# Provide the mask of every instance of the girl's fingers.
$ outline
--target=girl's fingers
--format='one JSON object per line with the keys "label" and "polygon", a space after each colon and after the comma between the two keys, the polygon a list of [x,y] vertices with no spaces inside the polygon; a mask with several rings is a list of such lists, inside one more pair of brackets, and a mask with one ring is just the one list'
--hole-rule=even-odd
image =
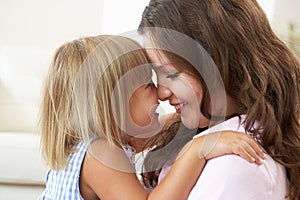
{"label": "girl's fingers", "polygon": [[[220,135],[220,133],[210,134],[210,137],[207,137],[201,149],[202,157],[209,160],[209,159],[223,155],[228,154],[235,154],[239,155],[243,158],[252,163],[254,162],[258,164],[262,164],[262,159],[265,159],[265,155],[259,143],[254,140],[251,136],[246,134],[232,131],[222,131]],[[214,146],[212,149],[212,144]]]}
{"label": "girl's fingers", "polygon": [[[248,153],[249,149],[251,149],[251,148],[246,142],[245,144],[241,145],[243,144],[237,144],[233,145],[232,149],[233,153],[240,156],[245,159],[249,162],[253,163],[255,160],[252,155]],[[248,148],[248,150],[245,149]],[[249,147],[246,147],[247,146]]]}
{"label": "girl's fingers", "polygon": [[262,149],[258,143],[249,135],[242,133],[237,133],[238,135],[237,140],[236,140],[234,145],[232,146],[234,147],[233,151],[235,151],[234,153],[238,154],[250,162],[255,162],[260,165],[262,163],[261,159],[265,159],[265,154],[264,154]]}
{"label": "girl's fingers", "polygon": [[247,138],[245,140],[253,149],[256,153],[261,159],[265,159],[266,157],[264,153],[262,148],[258,142],[254,140],[251,136],[246,134]]}
{"label": "girl's fingers", "polygon": [[[250,140],[241,140],[243,141],[239,141],[239,143],[235,144],[234,147],[236,147],[232,150],[236,152],[233,153],[239,154],[242,157],[246,159],[250,162],[255,162],[260,165],[261,163],[262,165],[261,158],[259,155],[260,149],[261,148],[257,149],[257,145],[254,141]],[[262,159],[264,159],[263,156]]]}

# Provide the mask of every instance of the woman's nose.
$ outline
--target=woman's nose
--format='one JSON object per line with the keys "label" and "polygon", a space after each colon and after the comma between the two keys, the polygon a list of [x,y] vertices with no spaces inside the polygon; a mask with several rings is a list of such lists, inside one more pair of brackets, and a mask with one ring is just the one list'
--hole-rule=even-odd
{"label": "woman's nose", "polygon": [[159,100],[160,100],[164,101],[169,100],[170,96],[171,98],[172,93],[170,89],[160,84],[158,84],[157,87],[157,92]]}

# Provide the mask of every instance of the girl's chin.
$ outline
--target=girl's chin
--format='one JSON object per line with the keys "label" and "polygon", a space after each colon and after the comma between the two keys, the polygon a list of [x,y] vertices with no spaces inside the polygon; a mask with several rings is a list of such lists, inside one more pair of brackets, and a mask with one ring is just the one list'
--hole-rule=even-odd
{"label": "girl's chin", "polygon": [[158,118],[152,118],[152,121],[148,124],[143,126],[135,125],[133,126],[129,129],[127,131],[131,136],[135,136],[140,135],[138,136],[146,137],[151,136],[159,132],[161,128],[161,124],[159,123]]}

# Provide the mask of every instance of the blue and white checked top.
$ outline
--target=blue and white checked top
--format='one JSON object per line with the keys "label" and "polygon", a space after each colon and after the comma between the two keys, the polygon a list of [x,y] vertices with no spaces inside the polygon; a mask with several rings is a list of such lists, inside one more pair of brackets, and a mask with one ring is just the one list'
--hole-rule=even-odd
{"label": "blue and white checked top", "polygon": [[77,147],[79,150],[76,152],[70,154],[68,164],[69,162],[68,169],[53,171],[55,170],[49,170],[46,179],[46,188],[37,200],[84,200],[80,193],[79,188],[79,178],[82,164],[87,148],[84,143],[79,143]]}
{"label": "blue and white checked top", "polygon": [[[80,193],[79,188],[79,180],[82,163],[87,150],[87,146],[82,142],[76,147],[80,150],[71,154],[70,153],[68,164],[69,162],[68,169],[54,171],[50,169],[46,177],[46,188],[37,200],[84,200]],[[127,145],[121,145],[123,149],[128,157],[132,165],[134,166],[134,156],[135,152],[133,148]]]}

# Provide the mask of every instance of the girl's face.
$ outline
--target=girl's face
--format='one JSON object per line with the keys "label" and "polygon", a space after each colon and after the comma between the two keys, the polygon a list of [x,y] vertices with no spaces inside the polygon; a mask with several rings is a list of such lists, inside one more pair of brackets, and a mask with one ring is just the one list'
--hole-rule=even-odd
{"label": "girl's face", "polygon": [[157,80],[158,86],[157,90],[158,94],[158,98],[163,101],[169,100],[170,105],[174,106],[176,112],[181,114],[181,119],[184,125],[188,128],[193,129],[199,127],[205,127],[209,125],[209,120],[203,116],[200,110],[200,105],[202,98],[202,87],[201,83],[198,79],[191,75],[187,73],[183,72],[179,72],[169,60],[163,55],[157,56],[157,52],[155,50],[147,49],[147,52],[154,66],[154,69],[157,75]]}
{"label": "girl's face", "polygon": [[132,94],[129,100],[129,110],[130,116],[132,120],[131,124],[133,124],[131,132],[132,134],[137,135],[141,134],[142,135],[155,133],[154,132],[159,129],[158,113],[156,113],[156,110],[159,104],[158,99],[157,93],[157,89],[153,82],[152,81],[147,84],[144,84],[137,88]]}

